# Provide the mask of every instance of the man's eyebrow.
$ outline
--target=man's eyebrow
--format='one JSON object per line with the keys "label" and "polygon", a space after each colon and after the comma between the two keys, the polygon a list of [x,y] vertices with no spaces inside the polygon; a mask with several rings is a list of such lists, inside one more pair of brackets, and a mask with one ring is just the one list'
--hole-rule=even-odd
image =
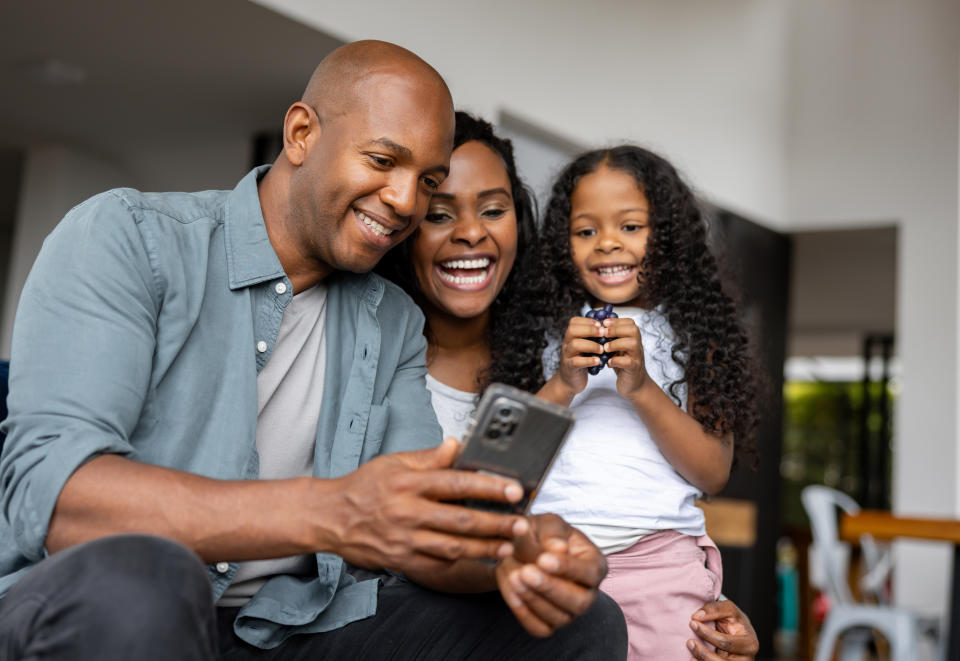
{"label": "man's eyebrow", "polygon": [[382,137],[371,141],[372,143],[380,145],[396,153],[405,157],[412,157],[412,153],[410,149],[397,143],[390,139],[385,137]]}
{"label": "man's eyebrow", "polygon": [[[395,142],[387,137],[381,137],[371,141],[372,144],[379,145],[388,149],[400,156],[409,159],[413,157],[412,151],[408,148]],[[449,175],[449,168],[442,164],[438,164],[427,169],[427,171],[440,171],[445,177]]]}

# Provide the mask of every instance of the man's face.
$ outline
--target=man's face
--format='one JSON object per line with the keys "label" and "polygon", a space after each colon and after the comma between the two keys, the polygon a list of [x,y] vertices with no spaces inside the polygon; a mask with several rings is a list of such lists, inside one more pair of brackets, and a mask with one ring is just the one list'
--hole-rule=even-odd
{"label": "man's face", "polygon": [[296,170],[291,190],[291,207],[295,216],[293,226],[300,253],[337,270],[365,272],[373,268],[386,252],[411,234],[425,215],[432,195],[447,175],[452,143],[453,115],[448,96],[440,90],[395,73],[373,73],[361,82],[358,91],[359,102],[353,105],[350,112],[327,119],[310,144],[304,163]]}

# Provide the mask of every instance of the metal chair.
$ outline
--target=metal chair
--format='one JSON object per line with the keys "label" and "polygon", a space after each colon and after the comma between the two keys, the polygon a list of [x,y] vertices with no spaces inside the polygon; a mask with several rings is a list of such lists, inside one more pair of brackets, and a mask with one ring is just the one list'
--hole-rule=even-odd
{"label": "metal chair", "polygon": [[[814,586],[826,592],[832,605],[821,630],[814,661],[829,661],[837,644],[841,645],[839,659],[843,661],[860,661],[876,630],[881,632],[890,644],[890,661],[916,661],[920,658],[919,643],[922,635],[931,634],[938,638],[939,621],[885,603],[884,586],[892,566],[891,555],[881,552],[871,537],[865,536],[860,539],[866,570],[860,584],[862,591],[874,594],[879,599],[877,604],[860,603],[854,599],[846,580],[846,545],[838,538],[837,509],[854,515],[861,510],[854,500],[842,492],[821,485],[812,485],[802,489],[801,500],[810,520],[814,544],[812,548],[823,574],[822,584]],[[942,646],[937,645],[937,656],[942,659]]]}

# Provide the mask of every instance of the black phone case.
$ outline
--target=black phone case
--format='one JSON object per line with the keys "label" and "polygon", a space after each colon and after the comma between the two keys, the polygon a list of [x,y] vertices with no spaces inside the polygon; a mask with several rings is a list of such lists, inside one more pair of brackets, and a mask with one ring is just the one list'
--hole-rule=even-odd
{"label": "black phone case", "polygon": [[505,384],[492,384],[487,389],[479,402],[464,438],[464,448],[455,465],[457,469],[480,471],[517,479],[524,487],[524,499],[512,505],[487,501],[466,501],[468,506],[495,511],[525,514],[572,427],[574,416],[569,409],[540,399],[531,394]]}

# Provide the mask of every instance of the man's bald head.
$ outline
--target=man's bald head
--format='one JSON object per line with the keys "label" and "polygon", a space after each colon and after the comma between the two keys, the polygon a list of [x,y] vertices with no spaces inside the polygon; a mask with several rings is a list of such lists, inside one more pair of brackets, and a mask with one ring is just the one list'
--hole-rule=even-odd
{"label": "man's bald head", "polygon": [[336,49],[326,56],[316,68],[303,93],[302,100],[316,110],[321,122],[351,112],[366,101],[364,92],[370,86],[363,84],[380,75],[393,75],[403,77],[409,84],[414,85],[449,102],[452,114],[453,101],[445,81],[435,69],[417,55],[406,49],[392,43],[374,40],[365,40],[347,44]]}
{"label": "man's bald head", "polygon": [[426,214],[431,197],[448,173],[454,133],[454,111],[450,92],[440,75],[418,56],[396,45],[377,41],[360,41],[343,46],[326,57],[315,70],[301,99],[289,107],[283,125],[284,150],[258,186],[265,224],[273,246],[297,292],[318,281],[334,270],[369,272],[386,251],[410,235]]}

